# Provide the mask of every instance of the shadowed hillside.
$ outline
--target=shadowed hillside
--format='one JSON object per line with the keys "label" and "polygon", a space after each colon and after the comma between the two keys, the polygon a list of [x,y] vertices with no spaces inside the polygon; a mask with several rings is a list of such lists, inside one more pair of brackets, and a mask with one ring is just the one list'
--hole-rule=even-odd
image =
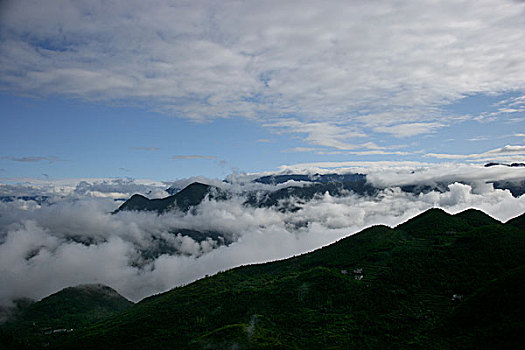
{"label": "shadowed hillside", "polygon": [[88,284],[64,289],[28,306],[15,319],[2,327],[16,338],[32,344],[47,343],[47,339],[69,333],[123,311],[130,307],[134,304],[123,297],[110,287],[98,284]]}

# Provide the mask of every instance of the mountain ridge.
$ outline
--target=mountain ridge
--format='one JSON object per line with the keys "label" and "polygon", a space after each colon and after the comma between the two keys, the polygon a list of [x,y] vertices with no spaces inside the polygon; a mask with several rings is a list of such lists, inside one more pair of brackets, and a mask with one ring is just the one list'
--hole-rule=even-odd
{"label": "mountain ridge", "polygon": [[[197,182],[194,182],[173,195],[158,199],[149,199],[139,194],[135,194],[122,204],[114,213],[117,213],[123,211],[155,211],[160,214],[164,213],[170,210],[177,209],[182,212],[186,212],[192,207],[200,204],[205,197],[211,195],[212,198],[220,199],[223,195],[220,190],[216,187]],[[217,192],[217,195],[212,195],[212,191]]]}
{"label": "mountain ridge", "polygon": [[[366,175],[357,173],[343,174],[315,174],[311,175],[299,174],[282,174],[262,176],[251,181],[255,184],[270,185],[280,185],[285,186],[272,189],[247,190],[241,193],[246,199],[244,205],[258,207],[278,207],[282,210],[297,211],[297,207],[288,203],[292,198],[303,202],[311,200],[316,196],[328,193],[332,196],[339,197],[352,193],[359,196],[374,196],[386,188],[369,183]],[[185,212],[198,205],[207,197],[212,200],[225,200],[231,198],[234,194],[227,190],[219,187],[198,182],[194,182],[182,189],[171,187],[166,190],[171,195],[163,198],[151,199],[139,194],[134,194],[119,207],[113,214],[124,211],[152,211],[161,214],[174,210]],[[430,184],[422,184],[418,183],[397,185],[401,191],[415,195],[435,191],[442,193],[449,191],[450,182],[439,182]],[[509,190],[514,197],[519,197],[525,193],[525,179],[488,182],[497,189]],[[301,186],[295,183],[303,183]]]}

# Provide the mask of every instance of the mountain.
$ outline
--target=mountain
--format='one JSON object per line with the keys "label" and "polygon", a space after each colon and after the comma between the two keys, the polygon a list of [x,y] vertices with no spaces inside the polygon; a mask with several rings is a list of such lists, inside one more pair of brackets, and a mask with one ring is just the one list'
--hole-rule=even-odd
{"label": "mountain", "polygon": [[[291,180],[312,182],[310,186],[290,186],[274,191],[254,191],[246,193],[247,198],[245,205],[260,207],[270,207],[279,205],[284,200],[294,198],[305,200],[310,200],[316,195],[328,193],[333,196],[340,196],[352,192],[361,195],[371,195],[377,192],[371,185],[366,183],[366,176],[361,174],[338,175],[334,174],[320,175],[275,175],[258,178],[254,182],[269,184],[283,183]],[[128,211],[154,211],[160,214],[175,209],[185,212],[192,207],[201,203],[206,196],[211,199],[220,200],[228,199],[231,195],[226,191],[216,187],[196,182],[170,196],[160,199],[149,199],[139,194],[135,194],[121,205],[115,212]],[[284,208],[293,210],[296,208]]]}
{"label": "mountain", "polygon": [[120,206],[115,212],[126,211],[155,211],[160,214],[170,210],[177,209],[183,212],[187,212],[191,207],[200,204],[206,196],[217,199],[226,199],[226,194],[216,187],[196,182],[195,182],[173,195],[160,199],[149,199],[141,195],[137,194],[134,195]]}
{"label": "mountain", "polygon": [[[196,182],[189,185],[171,196],[160,199],[149,199],[141,195],[136,194],[122,204],[113,214],[128,211],[152,211],[161,214],[165,213],[171,210],[178,210],[182,212],[187,212],[193,207],[198,205],[206,198],[218,200],[224,200],[228,198],[229,194],[219,188]],[[218,246],[226,244],[227,245],[233,242],[233,237],[231,233],[226,233],[207,230],[201,231],[180,227],[175,226],[170,228],[170,233],[175,236],[179,235],[183,236],[187,236],[198,242],[204,241],[208,239],[215,241]],[[155,237],[155,243],[150,250],[141,250],[140,252],[146,263],[164,254],[172,255],[181,253],[171,244],[167,244],[165,237]]]}
{"label": "mountain", "polygon": [[334,174],[316,174],[312,175],[294,174],[274,175],[270,175],[257,178],[253,182],[273,185],[280,184],[290,181],[298,181],[319,183],[338,182],[340,183],[345,182],[366,182],[366,175],[357,173],[353,174]]}
{"label": "mountain", "polygon": [[[312,175],[296,174],[270,175],[257,178],[252,182],[261,184],[276,185],[284,184],[285,187],[280,187],[273,190],[265,189],[246,191],[243,195],[247,198],[244,204],[248,206],[259,207],[277,207],[283,211],[295,211],[300,208],[291,202],[298,200],[304,202],[311,200],[315,197],[327,193],[332,196],[339,197],[351,194],[362,196],[373,196],[378,194],[383,188],[376,187],[367,181],[366,175],[357,173],[347,174],[337,174],[316,174]],[[217,200],[226,200],[233,195],[227,191],[217,187],[195,182],[180,190],[175,187],[170,187],[167,191],[172,195],[159,199],[150,199],[139,194],[134,195],[123,203],[114,213],[125,211],[153,211],[160,214],[173,210],[187,212],[190,208],[199,205],[206,198]],[[449,190],[447,181],[430,184],[408,184],[400,186],[402,191],[416,195],[435,191],[443,193]],[[512,181],[499,181],[493,182],[494,189],[508,189],[514,197],[518,197],[525,193],[525,180],[514,180]],[[294,182],[303,183],[299,185]]]}
{"label": "mountain", "polygon": [[292,174],[286,175],[271,175],[258,178],[252,182],[275,185],[285,183],[289,181],[302,182],[308,182],[309,184],[300,186],[292,184],[286,187],[271,191],[255,191],[247,194],[246,205],[261,207],[275,207],[279,206],[281,210],[297,211],[299,208],[293,204],[291,200],[299,200],[303,202],[311,200],[316,196],[328,193],[332,196],[338,197],[353,193],[362,196],[366,195],[370,196],[375,194],[379,191],[366,181],[366,175],[360,174],[316,174],[312,175]]}
{"label": "mountain", "polygon": [[113,289],[107,286],[99,284],[87,284],[74,287],[68,287],[26,307],[20,314],[3,326],[3,330],[19,339],[23,339],[30,344],[46,343],[48,338],[73,331],[77,329],[107,318],[112,315],[124,311],[134,304],[119,294]]}
{"label": "mountain", "polygon": [[332,196],[338,197],[350,194],[351,193],[363,196],[372,196],[379,191],[372,186],[364,181],[355,181],[351,182],[345,182],[341,183],[337,182],[317,183],[306,186],[291,186],[268,192],[260,191],[253,192],[248,194],[244,204],[257,207],[275,207],[279,206],[281,210],[286,210],[295,211],[300,209],[291,202],[299,200],[303,203],[312,199],[316,196],[328,193]]}
{"label": "mountain", "polygon": [[516,167],[525,167],[525,163],[515,163],[507,164],[494,162],[490,162],[485,164],[484,167],[489,167],[496,166],[501,165],[499,166]]}
{"label": "mountain", "polygon": [[514,226],[518,228],[522,228],[525,227],[525,213],[508,221],[507,222],[506,224]]}
{"label": "mountain", "polygon": [[165,190],[165,191],[171,195],[173,195],[181,191],[181,188],[174,186],[170,186],[170,187]]}
{"label": "mountain", "polygon": [[461,219],[465,221],[470,225],[475,227],[489,225],[496,225],[500,223],[495,219],[480,210],[471,208],[459,213],[455,215],[456,218]]}
{"label": "mountain", "polygon": [[145,299],[125,311],[101,322],[50,339],[49,349],[96,349],[102,347],[117,349],[337,349],[384,348],[393,349],[420,348],[429,349],[449,349],[518,348],[525,340],[523,306],[525,302],[522,290],[525,264],[525,229],[518,219],[502,224],[480,211],[470,210],[453,216],[439,209],[431,209],[394,228],[374,226],[310,253],[275,262],[239,267]]}
{"label": "mountain", "polygon": [[40,205],[49,201],[50,197],[48,196],[41,195],[27,196],[16,196],[10,195],[8,196],[0,196],[0,202],[11,202],[19,200],[24,201],[34,201],[38,204]]}
{"label": "mountain", "polygon": [[514,197],[518,197],[524,194],[525,194],[525,180],[514,180],[512,181],[494,181],[493,185],[495,189],[501,189],[505,190],[506,189],[510,191]]}

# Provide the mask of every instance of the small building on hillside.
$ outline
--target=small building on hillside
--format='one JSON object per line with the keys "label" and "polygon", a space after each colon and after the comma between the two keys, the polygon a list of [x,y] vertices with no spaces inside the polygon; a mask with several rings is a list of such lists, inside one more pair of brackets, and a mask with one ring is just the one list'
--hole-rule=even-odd
{"label": "small building on hillside", "polygon": [[364,276],[362,268],[355,268],[353,271],[355,280],[362,280]]}

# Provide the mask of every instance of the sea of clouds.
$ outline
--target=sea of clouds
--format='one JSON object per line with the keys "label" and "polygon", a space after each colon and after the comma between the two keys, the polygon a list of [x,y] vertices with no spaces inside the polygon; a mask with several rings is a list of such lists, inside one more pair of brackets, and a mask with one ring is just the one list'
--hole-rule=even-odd
{"label": "sea of clouds", "polygon": [[[0,202],[0,305],[8,305],[12,300],[23,297],[39,299],[65,287],[87,283],[102,283],[110,286],[126,297],[134,301],[236,266],[279,259],[310,251],[357,232],[366,227],[378,224],[394,226],[430,208],[439,207],[453,214],[468,208],[477,208],[503,222],[525,212],[525,196],[515,197],[507,190],[494,189],[491,180],[525,180],[525,168],[466,166],[441,166],[415,168],[346,169],[337,171],[368,172],[368,181],[381,188],[377,195],[369,197],[350,194],[336,198],[326,193],[306,202],[292,199],[300,210],[293,212],[281,211],[276,208],[258,208],[245,205],[245,190],[276,188],[268,185],[249,182],[257,175],[230,175],[228,182],[201,178],[187,179],[167,183],[116,179],[29,183],[0,185],[0,196],[12,196],[8,201]],[[171,185],[181,188],[195,180],[223,187],[234,193],[231,199],[223,201],[206,200],[188,213],[174,211],[160,215],[150,212],[126,212],[112,213],[123,201],[114,199],[127,198],[134,193],[141,193],[151,198],[167,196],[166,189]],[[209,231],[221,232],[234,243],[227,245],[211,238],[200,241],[173,232],[174,227],[204,232]],[[401,191],[399,186],[408,183],[431,184],[449,182],[447,191],[414,194]],[[143,252],[156,251],[160,241],[169,246],[171,253],[149,256]],[[12,198],[16,195],[46,196],[45,200]],[[319,172],[322,168],[305,170]]]}

